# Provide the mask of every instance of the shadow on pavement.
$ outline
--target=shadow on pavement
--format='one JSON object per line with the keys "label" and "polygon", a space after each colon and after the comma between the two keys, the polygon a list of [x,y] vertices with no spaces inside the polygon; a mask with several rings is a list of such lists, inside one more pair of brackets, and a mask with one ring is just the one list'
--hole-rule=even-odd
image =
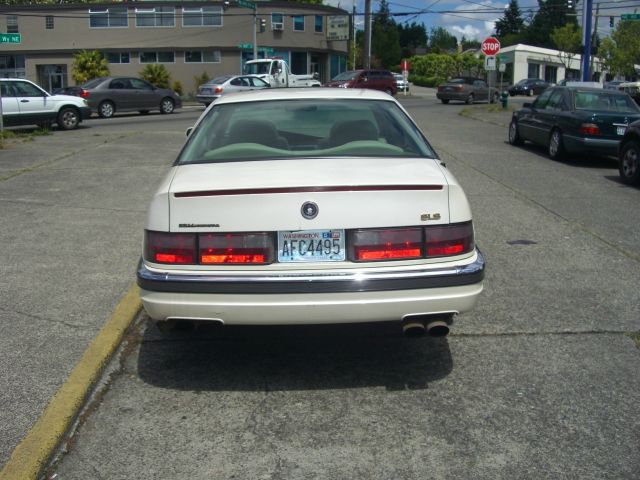
{"label": "shadow on pavement", "polygon": [[445,377],[451,372],[453,364],[447,338],[403,338],[398,324],[376,324],[276,327],[230,327],[202,326],[190,332],[172,332],[163,337],[150,322],[141,340],[137,367],[139,376],[144,382],[161,388],[198,391],[276,391],[341,389],[379,386],[391,391],[427,388],[429,383]]}

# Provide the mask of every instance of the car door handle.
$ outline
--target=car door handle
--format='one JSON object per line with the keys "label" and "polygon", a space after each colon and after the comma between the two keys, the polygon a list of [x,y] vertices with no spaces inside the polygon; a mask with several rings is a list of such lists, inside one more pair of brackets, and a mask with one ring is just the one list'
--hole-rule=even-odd
{"label": "car door handle", "polygon": [[19,101],[22,103],[27,103],[30,101],[27,99],[23,99]]}

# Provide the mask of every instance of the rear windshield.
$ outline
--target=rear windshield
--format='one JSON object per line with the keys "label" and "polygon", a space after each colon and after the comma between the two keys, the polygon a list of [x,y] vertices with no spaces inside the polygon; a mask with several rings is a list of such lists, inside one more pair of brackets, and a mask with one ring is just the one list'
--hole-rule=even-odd
{"label": "rear windshield", "polygon": [[338,75],[331,80],[334,81],[346,81],[354,79],[358,74],[360,72],[354,71],[347,71]]}
{"label": "rear windshield", "polygon": [[211,80],[206,83],[211,84],[218,85],[223,83],[232,77],[229,75],[225,76],[223,76],[217,77],[212,80]]}
{"label": "rear windshield", "polygon": [[88,89],[93,88],[99,84],[104,81],[104,78],[97,78],[90,80],[83,84],[82,87],[83,88]]}
{"label": "rear windshield", "polygon": [[435,158],[435,154],[417,127],[395,102],[351,99],[301,99],[243,102],[215,105],[193,131],[176,164],[228,162],[248,159],[253,160],[306,157],[310,158],[350,156],[385,157],[424,157]]}
{"label": "rear windshield", "polygon": [[575,96],[575,108],[578,110],[591,110],[602,111],[621,112],[638,113],[640,110],[631,97],[627,95],[622,95],[608,92],[603,90],[602,92],[598,91],[576,91]]}
{"label": "rear windshield", "polygon": [[464,78],[452,78],[448,83],[460,84],[471,83],[473,83],[469,80]]}

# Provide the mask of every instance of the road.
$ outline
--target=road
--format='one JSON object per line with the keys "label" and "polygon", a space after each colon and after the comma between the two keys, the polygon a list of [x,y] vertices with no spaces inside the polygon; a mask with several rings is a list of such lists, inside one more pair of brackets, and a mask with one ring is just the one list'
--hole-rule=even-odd
{"label": "road", "polygon": [[[528,478],[633,479],[640,469],[640,352],[630,334],[640,332],[640,235],[639,190],[619,184],[615,162],[596,158],[554,163],[537,147],[509,147],[504,126],[460,116],[461,105],[442,105],[428,96],[400,98],[467,192],[474,214],[477,241],[489,261],[485,289],[476,310],[458,317],[447,339],[404,339],[390,325],[287,328],[202,329],[162,336],[141,316],[69,445],[50,471],[57,479],[222,478],[290,479],[394,478],[501,479]],[[147,201],[197,112],[185,111],[173,116],[126,117],[92,121],[80,132],[59,132],[13,149],[14,155],[1,150],[3,221],[2,243],[11,246],[3,255],[1,339],[2,424],[11,427],[0,442],[4,460],[64,378],[118,300],[132,282]],[[53,162],[44,151],[60,149]]]}

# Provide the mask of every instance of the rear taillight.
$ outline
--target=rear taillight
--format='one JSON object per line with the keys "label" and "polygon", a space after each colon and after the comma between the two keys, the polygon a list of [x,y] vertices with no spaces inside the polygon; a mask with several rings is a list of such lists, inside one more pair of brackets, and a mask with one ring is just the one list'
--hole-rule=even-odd
{"label": "rear taillight", "polygon": [[228,233],[224,234],[199,234],[199,263],[208,265],[213,264],[265,264],[273,262],[274,256],[274,243],[272,235],[265,233]]}
{"label": "rear taillight", "polygon": [[172,233],[146,231],[144,245],[144,258],[150,262],[168,264],[176,264],[181,265],[190,264],[194,264],[196,259],[196,234]]}
{"label": "rear taillight", "polygon": [[600,135],[600,130],[598,126],[598,125],[591,123],[583,123],[580,127],[580,132],[585,135]]}
{"label": "rear taillight", "polygon": [[212,233],[191,234],[187,233],[173,233],[145,231],[144,259],[154,263],[182,265],[195,264],[265,264],[273,262],[275,249],[272,235],[267,233],[228,233],[224,234]]}
{"label": "rear taillight", "polygon": [[223,88],[218,86],[218,87],[215,88],[214,93],[221,93],[223,92]]}
{"label": "rear taillight", "polygon": [[351,232],[349,244],[350,258],[355,261],[367,261],[398,260],[420,258],[422,257],[422,228],[403,228],[401,229],[377,229],[355,230]]}
{"label": "rear taillight", "polygon": [[459,255],[471,252],[475,247],[472,221],[458,224],[426,227],[352,230],[349,236],[349,259],[358,262],[395,260],[405,260],[423,258],[442,257]]}
{"label": "rear taillight", "polygon": [[79,96],[86,99],[87,98],[89,97],[89,91],[85,90],[86,89],[81,89],[80,92]]}
{"label": "rear taillight", "polygon": [[475,246],[474,239],[473,227],[471,222],[451,225],[429,227],[425,228],[425,235],[426,257],[437,257],[457,255],[467,253],[473,250]]}

